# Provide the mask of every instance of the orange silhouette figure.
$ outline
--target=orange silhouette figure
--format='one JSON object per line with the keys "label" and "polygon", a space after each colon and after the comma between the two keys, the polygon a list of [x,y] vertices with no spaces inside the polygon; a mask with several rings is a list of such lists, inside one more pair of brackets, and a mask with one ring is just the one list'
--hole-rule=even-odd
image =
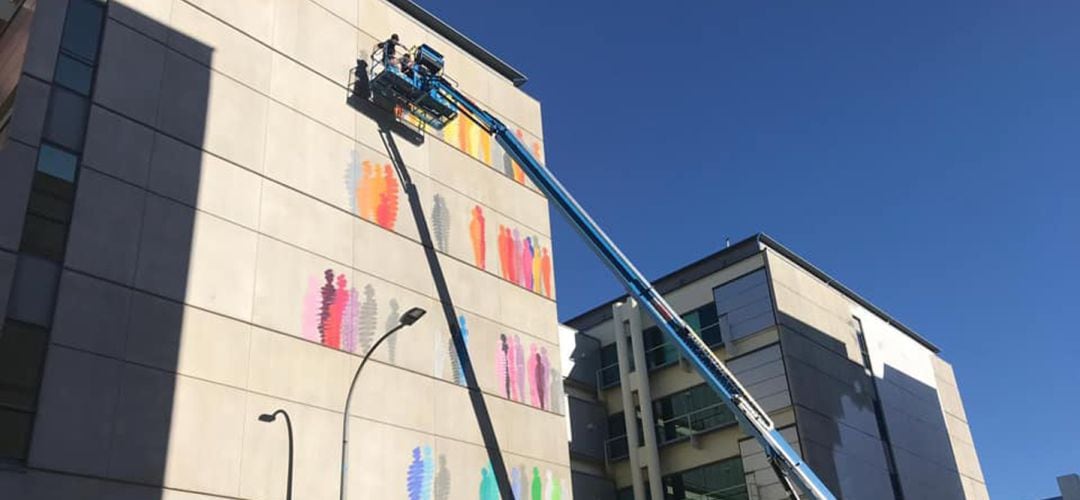
{"label": "orange silhouette figure", "polygon": [[398,182],[390,164],[386,164],[381,167],[369,161],[364,161],[362,165],[362,176],[356,188],[356,194],[358,215],[363,219],[374,222],[385,228],[393,230],[395,224],[398,211],[399,196],[398,191]]}
{"label": "orange silhouette figure", "polygon": [[553,293],[552,280],[552,259],[547,248],[542,249],[542,255],[540,267],[541,267],[541,273],[544,289],[544,294],[549,297],[551,297]]}
{"label": "orange silhouette figure", "polygon": [[380,192],[376,214],[376,222],[381,226],[388,229],[393,229],[395,224],[398,208],[398,184],[394,172],[389,164],[384,166],[384,175],[381,183],[379,183]]}
{"label": "orange silhouette figure", "polygon": [[[485,229],[485,221],[482,208],[477,204],[472,211],[470,226],[470,237],[472,241],[475,265],[481,269],[486,269],[486,252]],[[501,241],[501,233],[500,235],[500,243]]]}

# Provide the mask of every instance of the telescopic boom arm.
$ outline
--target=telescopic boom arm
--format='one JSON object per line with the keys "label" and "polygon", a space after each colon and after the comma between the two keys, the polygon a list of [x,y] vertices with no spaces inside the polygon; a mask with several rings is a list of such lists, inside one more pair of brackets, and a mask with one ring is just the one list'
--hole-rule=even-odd
{"label": "telescopic boom arm", "polygon": [[768,416],[728,369],[637,269],[547,168],[541,164],[502,122],[479,107],[440,76],[433,76],[427,82],[456,108],[490,134],[519,165],[532,181],[560,210],[567,219],[623,284],[631,296],[638,300],[702,376],[719,394],[737,418],[743,430],[757,439],[785,487],[798,499],[800,490],[814,499],[835,500],[834,496],[786,441]]}

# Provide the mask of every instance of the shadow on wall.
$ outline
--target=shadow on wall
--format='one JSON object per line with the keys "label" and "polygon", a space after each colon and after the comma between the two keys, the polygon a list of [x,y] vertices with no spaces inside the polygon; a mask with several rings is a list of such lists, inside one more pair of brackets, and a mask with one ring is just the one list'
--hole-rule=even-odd
{"label": "shadow on wall", "polygon": [[424,211],[421,197],[396,144],[391,124],[397,122],[391,114],[376,115],[372,118],[379,124],[379,130],[388,154],[401,180],[412,214],[417,226],[420,239],[450,334],[454,353],[456,381],[467,388],[480,433],[485,445],[494,481],[487,479],[489,495],[501,494],[502,498],[515,498],[505,462],[497,438],[494,427],[467,348],[467,331],[465,327],[464,317],[458,315],[436,251],[434,239]]}
{"label": "shadow on wall", "polygon": [[[893,366],[884,365],[884,376],[873,382],[863,366],[850,360],[844,343],[788,315],[781,314],[781,340],[804,458],[834,493],[845,498],[893,498],[886,439],[890,442],[903,498],[964,499],[960,478],[937,391]],[[883,439],[874,403],[876,391],[887,436]]]}
{"label": "shadow on wall", "polygon": [[847,349],[844,343],[784,313],[780,313],[781,344],[794,408],[803,457],[834,494],[844,498],[893,498],[885,446],[880,436],[873,404],[873,385],[864,368],[848,358]]}
{"label": "shadow on wall", "polygon": [[[109,2],[102,38],[69,236],[26,473],[16,483],[14,498],[40,499],[53,498],[161,498],[168,467],[192,467],[208,471],[224,463],[238,462],[232,450],[195,450],[201,425],[189,418],[178,428],[173,405],[183,403],[190,412],[222,411],[204,398],[196,400],[177,391],[180,338],[196,329],[214,330],[218,316],[183,308],[184,300],[219,311],[212,294],[225,292],[232,272],[213,268],[249,249],[235,247],[240,226],[195,213],[204,168],[202,151],[206,126],[213,48],[164,26],[117,2]],[[182,458],[170,457],[170,448],[187,441]],[[169,484],[177,489],[216,489],[193,484]],[[189,280],[197,280],[201,291],[193,296]],[[187,378],[184,386],[213,385]],[[234,418],[235,433],[242,434],[242,422]],[[38,8],[56,10],[59,2]]]}
{"label": "shadow on wall", "polygon": [[955,455],[948,432],[944,415],[937,390],[910,376],[896,367],[884,365],[884,377],[877,383],[888,428],[901,485],[906,498],[964,499],[965,497]]}

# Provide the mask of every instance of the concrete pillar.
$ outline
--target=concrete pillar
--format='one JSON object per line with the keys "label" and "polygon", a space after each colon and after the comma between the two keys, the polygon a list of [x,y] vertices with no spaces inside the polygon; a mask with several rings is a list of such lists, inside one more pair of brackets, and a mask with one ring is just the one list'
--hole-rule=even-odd
{"label": "concrete pillar", "polygon": [[[631,443],[629,434],[636,434],[633,438],[637,442],[636,432],[629,432],[636,425],[635,416],[634,399],[626,395],[636,391],[640,409],[644,442],[636,446],[630,446],[631,465],[633,469],[635,500],[644,500],[644,485],[638,490],[638,483],[643,481],[641,470],[642,461],[646,467],[651,499],[663,499],[662,473],[659,457],[655,420],[653,413],[651,390],[642,332],[640,307],[633,298],[624,303],[615,304],[613,311],[616,325],[620,325],[622,345],[616,345],[619,351],[620,371],[624,368],[623,359],[633,357],[635,371],[631,373],[621,372],[622,379],[624,409],[628,424],[628,444]],[[630,352],[624,353],[623,349],[628,347]],[[627,343],[627,336],[632,340]]]}
{"label": "concrete pillar", "polygon": [[624,303],[618,303],[613,306],[618,365],[620,376],[620,390],[624,413],[625,426],[627,433],[628,458],[630,463],[632,484],[635,500],[643,500],[645,496],[644,482],[640,472],[640,465],[637,450],[640,445],[636,430],[633,383],[629,369],[632,354],[629,346],[630,324],[628,319],[624,318],[621,313]]}

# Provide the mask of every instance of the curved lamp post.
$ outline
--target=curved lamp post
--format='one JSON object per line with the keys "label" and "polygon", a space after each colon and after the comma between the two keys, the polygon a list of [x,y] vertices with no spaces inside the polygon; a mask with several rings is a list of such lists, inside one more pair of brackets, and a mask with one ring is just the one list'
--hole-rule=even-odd
{"label": "curved lamp post", "polygon": [[261,414],[258,418],[259,421],[269,423],[274,422],[278,414],[283,415],[287,428],[289,446],[287,484],[286,499],[291,500],[293,487],[293,451],[294,447],[292,426],[288,413],[281,409],[279,409],[270,414]]}
{"label": "curved lamp post", "polygon": [[350,410],[353,393],[359,376],[370,356],[383,341],[399,330],[413,324],[427,313],[423,308],[413,307],[404,313],[399,319],[398,324],[382,335],[365,354],[355,373],[350,385],[345,405],[343,420],[340,486],[340,500],[346,500],[346,480],[348,465],[348,443]]}

